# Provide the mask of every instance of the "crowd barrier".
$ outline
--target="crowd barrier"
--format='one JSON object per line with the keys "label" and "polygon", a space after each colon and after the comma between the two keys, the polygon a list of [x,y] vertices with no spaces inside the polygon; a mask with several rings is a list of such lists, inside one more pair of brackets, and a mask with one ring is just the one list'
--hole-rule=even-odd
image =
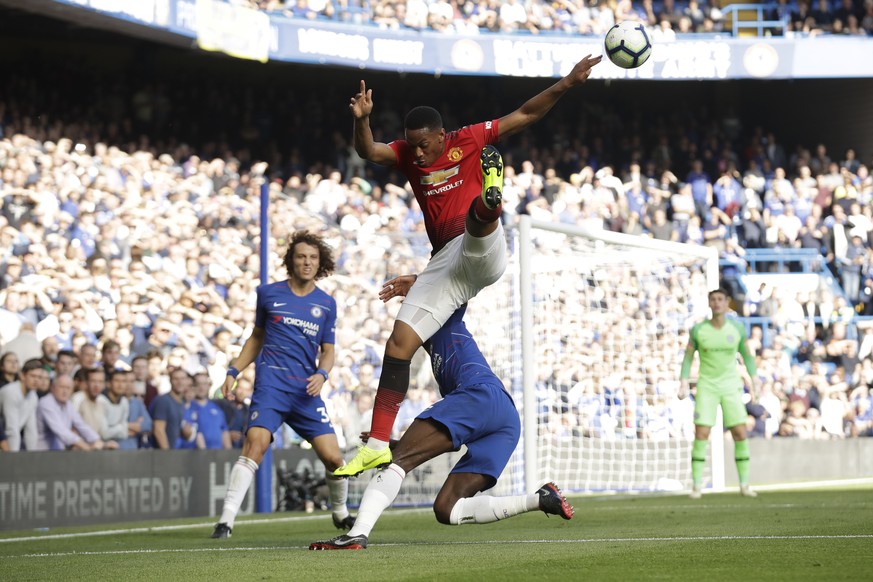
{"label": "crowd barrier", "polygon": [[[143,451],[17,453],[4,455],[0,464],[0,530],[43,529],[78,525],[103,524],[187,517],[216,517],[220,512],[231,467],[238,456],[238,451]],[[793,483],[815,481],[873,478],[873,439],[818,441],[788,439],[756,440],[752,441],[751,473],[754,484]],[[323,469],[311,450],[284,449],[273,452],[276,468],[323,474]],[[726,486],[737,485],[731,444],[724,454]],[[252,487],[242,506],[241,515],[254,513],[254,491]],[[275,508],[278,494],[274,471],[273,504]]]}
{"label": "crowd barrier", "polygon": [[[220,513],[231,468],[239,456],[239,450],[172,451],[140,450],[88,452],[66,451],[4,454],[0,460],[0,530],[15,530],[188,517],[217,517]],[[273,450],[273,467],[299,472],[325,473],[312,450],[297,449]],[[241,507],[241,515],[255,512],[255,488],[251,487]],[[273,470],[273,508],[276,504],[278,494]]]}

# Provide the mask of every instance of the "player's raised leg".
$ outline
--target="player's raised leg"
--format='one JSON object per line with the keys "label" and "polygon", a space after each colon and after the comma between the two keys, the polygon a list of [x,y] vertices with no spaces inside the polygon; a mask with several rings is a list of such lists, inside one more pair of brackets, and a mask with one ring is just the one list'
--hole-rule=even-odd
{"label": "player's raised leg", "polygon": [[[504,166],[502,158],[497,148],[492,145],[486,145],[482,150],[480,156],[480,160],[483,176],[483,185],[481,199],[486,209],[493,211],[499,211],[502,201],[502,192],[504,180]],[[484,220],[487,217],[481,216]]]}

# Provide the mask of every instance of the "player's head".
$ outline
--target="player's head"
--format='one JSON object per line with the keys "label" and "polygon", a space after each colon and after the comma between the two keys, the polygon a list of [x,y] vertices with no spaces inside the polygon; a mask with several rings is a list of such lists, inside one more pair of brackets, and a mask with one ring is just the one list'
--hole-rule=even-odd
{"label": "player's head", "polygon": [[283,260],[284,265],[290,277],[305,280],[318,280],[331,274],[336,269],[331,248],[326,243],[321,236],[304,230],[295,233],[292,237]]}
{"label": "player's head", "polygon": [[724,314],[730,309],[730,299],[731,297],[729,291],[723,287],[720,287],[709,292],[708,296],[709,302],[709,306],[712,311],[713,315]]}
{"label": "player's head", "polygon": [[418,106],[409,111],[405,120],[405,132],[406,140],[412,148],[415,164],[421,167],[426,167],[434,164],[444,151],[445,133],[441,116],[436,109],[426,106]]}

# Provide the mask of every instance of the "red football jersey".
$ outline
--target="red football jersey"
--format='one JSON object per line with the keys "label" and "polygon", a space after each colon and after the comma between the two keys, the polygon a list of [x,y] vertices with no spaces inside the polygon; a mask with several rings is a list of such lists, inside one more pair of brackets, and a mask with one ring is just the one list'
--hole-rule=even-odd
{"label": "red football jersey", "polygon": [[466,217],[473,199],[481,195],[483,180],[480,163],[481,150],[485,145],[496,143],[498,138],[498,119],[461,128],[446,134],[444,154],[431,166],[424,168],[414,165],[412,149],[405,140],[397,140],[389,143],[398,158],[396,166],[407,178],[422,210],[426,229],[435,254],[450,240],[464,232]]}

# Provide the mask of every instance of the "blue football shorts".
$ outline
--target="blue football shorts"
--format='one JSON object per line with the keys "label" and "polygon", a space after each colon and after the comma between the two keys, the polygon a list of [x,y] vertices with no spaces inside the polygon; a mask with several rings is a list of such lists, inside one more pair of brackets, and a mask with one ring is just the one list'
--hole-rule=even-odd
{"label": "blue football shorts", "polygon": [[464,444],[468,449],[452,470],[451,473],[474,473],[489,476],[493,482],[482,490],[492,488],[506,466],[519,441],[520,433],[520,419],[512,398],[497,381],[469,387],[459,388],[421,413],[418,418],[430,418],[444,425],[449,431],[454,446],[457,450]]}
{"label": "blue football shorts", "polygon": [[293,393],[267,386],[258,386],[254,391],[250,407],[248,428],[255,427],[261,427],[273,433],[285,422],[300,436],[310,442],[316,437],[334,432],[324,401],[320,396],[312,397],[303,392]]}

